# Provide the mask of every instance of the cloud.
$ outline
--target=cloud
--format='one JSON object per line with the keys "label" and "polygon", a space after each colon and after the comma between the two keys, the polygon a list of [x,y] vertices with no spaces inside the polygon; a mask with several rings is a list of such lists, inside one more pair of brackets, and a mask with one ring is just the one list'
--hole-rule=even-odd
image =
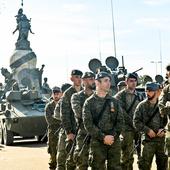
{"label": "cloud", "polygon": [[148,5],[161,5],[165,4],[170,3],[170,0],[144,0],[144,3]]}
{"label": "cloud", "polygon": [[170,18],[164,17],[162,18],[141,18],[136,20],[136,23],[142,25],[146,27],[152,28],[156,28],[164,30],[169,30],[170,28]]}

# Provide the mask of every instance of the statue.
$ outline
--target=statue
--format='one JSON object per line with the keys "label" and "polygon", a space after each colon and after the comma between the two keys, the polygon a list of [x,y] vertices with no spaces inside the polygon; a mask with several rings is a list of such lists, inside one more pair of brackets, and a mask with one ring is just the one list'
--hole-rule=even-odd
{"label": "statue", "polygon": [[16,81],[16,80],[12,78],[13,76],[14,75],[7,70],[7,69],[2,67],[1,69],[1,73],[5,78],[5,83],[4,87],[3,94],[1,94],[0,99],[1,102],[1,99],[5,98],[5,94],[6,92],[11,90],[13,85]]}
{"label": "statue", "polygon": [[25,50],[30,49],[30,44],[28,40],[28,36],[29,32],[33,34],[34,34],[31,29],[31,23],[30,25],[31,19],[28,19],[26,15],[24,13],[23,15],[23,10],[21,7],[18,11],[18,14],[14,17],[16,17],[17,26],[15,30],[13,32],[14,35],[17,30],[19,31],[19,35],[17,40],[16,47],[17,51],[18,49]]}
{"label": "statue", "polygon": [[45,94],[51,94],[51,89],[48,84],[47,82],[48,80],[45,76],[44,81],[42,87],[42,93]]}
{"label": "statue", "polygon": [[16,18],[17,22],[17,26],[15,30],[13,31],[13,35],[18,29],[19,33],[18,40],[23,40],[23,39],[27,40],[28,38],[28,34],[30,30],[30,33],[34,34],[31,29],[31,23],[30,25],[31,19],[27,19],[26,15],[22,13],[22,9],[20,13],[19,11],[17,17],[16,15],[17,19]]}
{"label": "statue", "polygon": [[5,82],[6,84],[12,80],[12,75],[7,69],[2,67],[1,69],[1,73],[5,78]]}
{"label": "statue", "polygon": [[39,83],[41,89],[42,87],[42,76],[44,69],[45,65],[43,63],[41,67],[38,71],[39,73]]}
{"label": "statue", "polygon": [[21,18],[23,15],[23,9],[21,7],[18,11],[18,14],[14,17],[16,17],[17,24],[20,22]]}

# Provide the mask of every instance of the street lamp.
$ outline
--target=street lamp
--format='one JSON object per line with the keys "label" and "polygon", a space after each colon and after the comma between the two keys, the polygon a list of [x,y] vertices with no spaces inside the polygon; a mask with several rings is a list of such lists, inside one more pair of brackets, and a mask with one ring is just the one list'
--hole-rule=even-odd
{"label": "street lamp", "polygon": [[156,76],[157,74],[157,65],[158,63],[162,63],[162,61],[151,61],[151,63],[155,64]]}

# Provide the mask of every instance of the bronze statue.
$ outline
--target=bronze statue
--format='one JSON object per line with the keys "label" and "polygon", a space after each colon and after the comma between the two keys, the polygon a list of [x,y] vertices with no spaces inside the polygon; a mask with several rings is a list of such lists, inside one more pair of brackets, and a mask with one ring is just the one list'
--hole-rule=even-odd
{"label": "bronze statue", "polygon": [[30,33],[34,34],[31,29],[31,23],[30,25],[31,19],[28,19],[26,15],[24,13],[23,15],[23,10],[21,7],[18,12],[18,15],[14,16],[16,17],[17,25],[16,29],[13,31],[13,35],[18,29],[19,32],[18,41],[21,40],[27,40],[28,38],[28,34],[30,30]]}

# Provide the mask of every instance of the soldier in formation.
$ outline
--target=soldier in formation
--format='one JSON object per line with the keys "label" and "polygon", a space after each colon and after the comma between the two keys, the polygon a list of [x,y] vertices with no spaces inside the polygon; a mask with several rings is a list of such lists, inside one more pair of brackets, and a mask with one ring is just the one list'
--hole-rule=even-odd
{"label": "soldier in formation", "polygon": [[132,170],[133,168],[133,163],[134,161],[133,154],[134,142],[136,138],[137,149],[138,157],[140,157],[140,151],[141,153],[140,146],[140,135],[135,129],[133,126],[133,117],[135,110],[135,109],[139,102],[143,100],[143,99],[142,95],[135,90],[137,85],[137,77],[135,73],[130,73],[127,75],[126,82],[127,87],[117,93],[115,97],[118,99],[122,108],[124,119],[125,124],[121,134],[123,138],[122,139],[121,145],[122,153],[121,158],[122,170]]}
{"label": "soldier in formation", "polygon": [[[165,100],[168,91],[163,90],[161,95],[163,99],[160,99],[160,113],[158,109],[153,118],[152,115],[154,108],[158,108],[158,98],[160,94],[159,84],[153,83],[147,84],[146,89],[147,99],[143,101],[143,96],[136,91],[137,79],[136,74],[132,73],[128,74],[121,90],[113,98],[110,94],[111,78],[109,73],[102,71],[97,74],[95,79],[96,90],[93,92],[94,84],[94,74],[91,72],[85,72],[82,77],[82,72],[79,70],[72,70],[71,75],[72,86],[67,89],[62,97],[55,107],[54,114],[55,119],[61,124],[56,128],[55,135],[59,138],[58,142],[57,161],[57,170],[87,170],[90,165],[92,170],[133,170],[133,151],[137,148],[139,167],[140,170],[150,170],[153,156],[155,153],[158,170],[164,170],[167,166],[167,158],[163,149],[165,145],[164,141],[165,137],[164,128],[167,122],[165,109],[167,106]],[[142,139],[144,148],[143,147],[142,157],[140,157],[140,140],[142,131],[144,134]],[[120,133],[123,137],[122,143],[120,143]],[[148,127],[147,131],[144,127]],[[153,119],[148,123],[151,118]],[[161,105],[163,109],[161,111]],[[83,88],[81,86],[82,82]]]}
{"label": "soldier in formation", "polygon": [[142,170],[150,170],[154,154],[156,157],[157,170],[166,170],[167,168],[167,155],[166,155],[164,150],[165,146],[165,133],[164,129],[167,123],[167,119],[166,116],[162,117],[161,116],[158,106],[159,89],[159,85],[157,83],[149,82],[146,85],[146,92],[147,98],[138,105],[135,112],[134,119],[134,125],[137,130],[143,132],[142,140],[143,144],[143,147],[142,156],[139,162],[139,169]]}
{"label": "soldier in formation", "polygon": [[85,128],[87,132],[91,137],[90,148],[90,164],[93,170],[106,170],[104,169],[113,170],[121,170],[120,159],[120,143],[119,136],[122,130],[123,121],[123,117],[122,115],[120,106],[117,100],[108,94],[111,84],[111,78],[109,74],[105,72],[101,72],[97,74],[95,84],[96,82],[96,92],[87,99],[83,107],[83,120]]}
{"label": "soldier in formation", "polygon": [[[73,83],[73,84],[70,88],[66,90],[62,98],[60,110],[61,114],[61,117],[62,125],[64,129],[66,136],[66,146],[62,146],[64,147],[62,152],[66,152],[68,154],[70,151],[73,143],[75,139],[76,129],[76,123],[73,110],[72,111],[71,104],[71,97],[73,94],[78,92],[82,90],[81,83],[82,72],[79,70],[72,70],[71,74],[71,78],[70,78]],[[76,168],[75,161],[74,163],[72,156],[71,158],[66,160],[66,169],[69,170],[73,170]],[[60,146],[63,145],[62,143],[59,143]],[[64,162],[65,160],[67,158],[64,158]],[[59,137],[62,138],[63,138],[63,136]],[[61,139],[60,142],[62,142]]]}
{"label": "soldier in formation", "polygon": [[57,163],[56,158],[57,152],[58,136],[55,135],[56,130],[57,130],[60,125],[60,121],[54,118],[54,110],[57,104],[61,97],[61,89],[58,87],[54,87],[52,90],[52,94],[51,101],[46,105],[45,110],[45,116],[48,126],[48,145],[47,149],[49,154],[50,154],[49,167],[50,170],[55,170],[56,168]]}
{"label": "soldier in formation", "polygon": [[[57,169],[62,170],[66,169],[65,168],[66,153],[64,147],[65,149],[65,141],[66,137],[63,127],[62,129],[61,118],[60,112],[61,102],[62,100],[60,99],[58,103],[56,105],[54,112],[54,118],[58,121],[60,122],[60,126],[59,127],[55,133],[55,135],[57,135],[59,139],[58,142],[57,149],[58,147],[57,154]],[[71,85],[72,84],[70,84],[66,83],[61,86],[62,96],[63,94]]]}
{"label": "soldier in formation", "polygon": [[[91,72],[85,72],[82,77],[83,90],[79,92],[72,95],[71,100],[72,109],[73,109],[76,120],[77,125],[79,128],[78,133],[76,139],[76,147],[74,153],[74,161],[76,162],[76,166],[77,170],[87,170],[88,168],[89,147],[89,146],[84,144],[86,143],[84,142],[83,142],[86,137],[87,134],[84,128],[82,117],[82,108],[84,103],[87,98],[93,94],[93,90],[95,89],[95,74]],[[83,147],[83,143],[85,146],[87,147]],[[81,150],[82,149],[84,150]]]}
{"label": "soldier in formation", "polygon": [[[164,84],[164,87],[160,96],[159,101],[159,106],[160,112],[162,117],[167,116],[168,116],[169,119],[170,113],[170,66],[169,64],[166,68],[166,79],[167,79]],[[168,130],[166,134],[166,149],[168,156],[168,165],[170,170],[170,123],[168,123]]]}

